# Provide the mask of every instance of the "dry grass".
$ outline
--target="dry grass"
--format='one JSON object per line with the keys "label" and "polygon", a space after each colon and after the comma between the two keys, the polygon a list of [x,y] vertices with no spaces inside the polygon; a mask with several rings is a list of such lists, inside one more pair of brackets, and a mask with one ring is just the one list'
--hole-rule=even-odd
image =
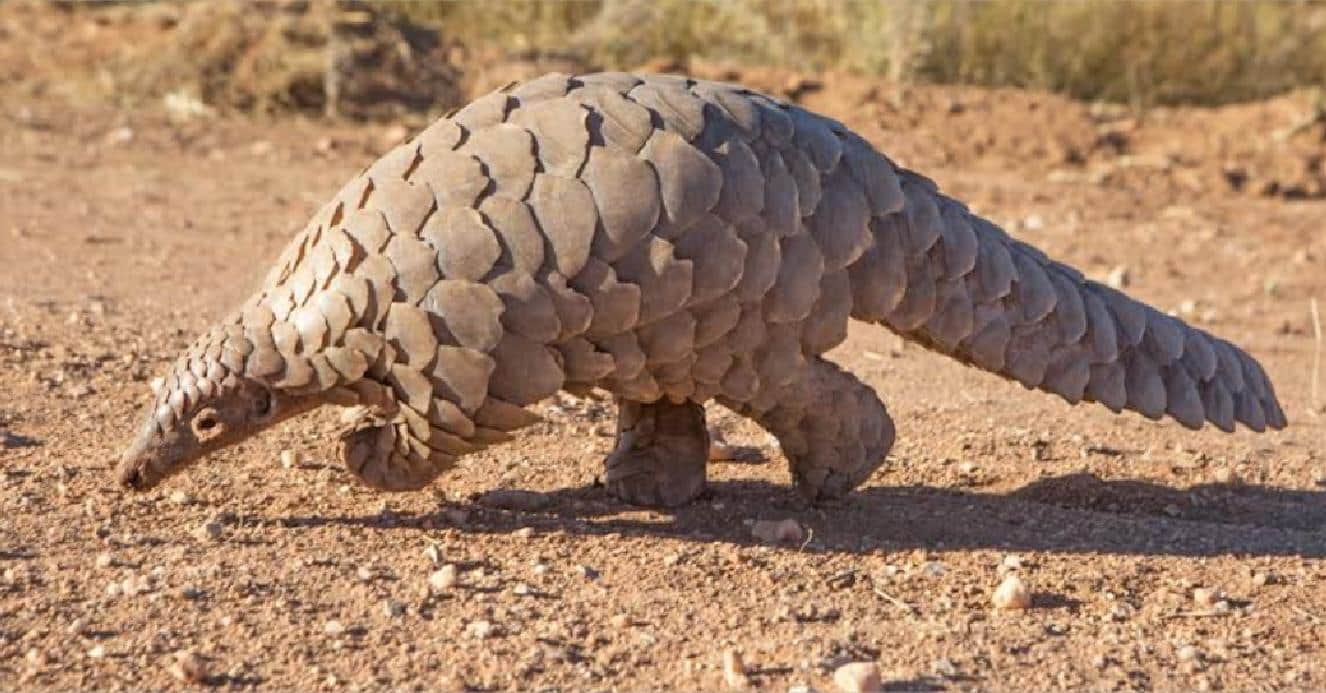
{"label": "dry grass", "polygon": [[1141,105],[1183,103],[1214,104],[1258,98],[1297,87],[1326,84],[1326,3],[1202,0],[1180,2],[996,0],[978,3],[952,0],[901,0],[889,3],[818,0],[588,0],[579,2],[533,0],[507,3],[397,2],[395,8],[471,44],[490,42],[523,52],[573,52],[604,68],[631,68],[651,59],[716,61],[807,70],[841,69],[903,81],[1036,87],[1076,96]]}

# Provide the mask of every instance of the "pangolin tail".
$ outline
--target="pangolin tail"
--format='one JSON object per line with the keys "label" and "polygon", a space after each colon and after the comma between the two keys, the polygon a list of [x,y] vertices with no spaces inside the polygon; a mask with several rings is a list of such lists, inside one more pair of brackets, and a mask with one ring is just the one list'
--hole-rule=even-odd
{"label": "pangolin tail", "polygon": [[903,169],[898,173],[905,200],[902,211],[872,220],[873,246],[850,268],[855,318],[883,323],[911,340],[1031,387],[1054,393],[1071,403],[1096,400],[1116,412],[1128,408],[1155,420],[1167,414],[1193,430],[1209,421],[1223,431],[1232,431],[1236,420],[1255,431],[1286,426],[1286,419],[1262,366],[1240,348],[1160,312],[1051,259],[941,193],[929,179]]}

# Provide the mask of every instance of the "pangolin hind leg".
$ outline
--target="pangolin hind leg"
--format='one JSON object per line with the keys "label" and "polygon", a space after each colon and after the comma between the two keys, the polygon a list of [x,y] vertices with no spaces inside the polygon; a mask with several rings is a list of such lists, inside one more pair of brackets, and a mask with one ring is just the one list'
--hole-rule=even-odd
{"label": "pangolin hind leg", "polygon": [[866,480],[883,462],[895,439],[893,422],[873,389],[821,356],[807,359],[796,378],[772,392],[760,392],[747,403],[720,399],[726,406],[750,418],[775,436],[789,461],[794,482],[805,498],[816,500],[841,497]]}
{"label": "pangolin hind leg", "polygon": [[705,424],[704,408],[691,400],[676,405],[665,399],[646,404],[618,398],[619,415],[617,441],[614,449],[605,460],[605,483],[609,492],[623,501],[638,505],[663,506],[678,506],[692,500],[704,490],[710,439]]}

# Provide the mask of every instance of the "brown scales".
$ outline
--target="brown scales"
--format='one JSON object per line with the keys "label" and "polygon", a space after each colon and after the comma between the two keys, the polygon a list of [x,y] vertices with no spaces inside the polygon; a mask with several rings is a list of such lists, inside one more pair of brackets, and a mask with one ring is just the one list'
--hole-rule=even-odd
{"label": "brown scales", "polygon": [[701,403],[714,399],[764,426],[780,440],[801,489],[811,498],[841,496],[869,477],[893,444],[894,426],[873,390],[819,356],[845,339],[848,317],[878,323],[955,358],[1074,402],[1089,400],[1198,428],[1206,421],[1230,431],[1238,420],[1256,431],[1286,423],[1262,367],[1238,348],[1091,281],[974,215],[921,175],[901,168],[835,121],[739,87],[670,77],[610,73],[575,77],[553,74],[484,97],[396,148],[345,186],[283,253],[264,286],[240,311],[201,338],[169,373],[146,426],[124,458],[121,474],[130,485],[149,486],[200,455],[320,403],[360,405],[359,417],[342,439],[345,462],[364,483],[391,491],[423,487],[463,455],[499,441],[534,419],[524,408],[563,389],[603,388],[618,397],[622,412],[618,445],[607,462],[608,488],[628,501],[668,504],[686,502],[703,488],[705,432]]}

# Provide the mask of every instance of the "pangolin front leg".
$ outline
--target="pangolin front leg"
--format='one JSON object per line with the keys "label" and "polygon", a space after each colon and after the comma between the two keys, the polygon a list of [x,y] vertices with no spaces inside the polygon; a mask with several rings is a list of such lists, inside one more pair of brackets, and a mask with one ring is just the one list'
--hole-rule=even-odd
{"label": "pangolin front leg", "polygon": [[697,497],[704,489],[710,439],[706,428],[703,406],[688,400],[676,405],[665,398],[652,403],[641,403],[618,398],[619,417],[616,447],[605,460],[605,483],[610,493],[626,502],[639,505],[675,506],[683,504]]}

